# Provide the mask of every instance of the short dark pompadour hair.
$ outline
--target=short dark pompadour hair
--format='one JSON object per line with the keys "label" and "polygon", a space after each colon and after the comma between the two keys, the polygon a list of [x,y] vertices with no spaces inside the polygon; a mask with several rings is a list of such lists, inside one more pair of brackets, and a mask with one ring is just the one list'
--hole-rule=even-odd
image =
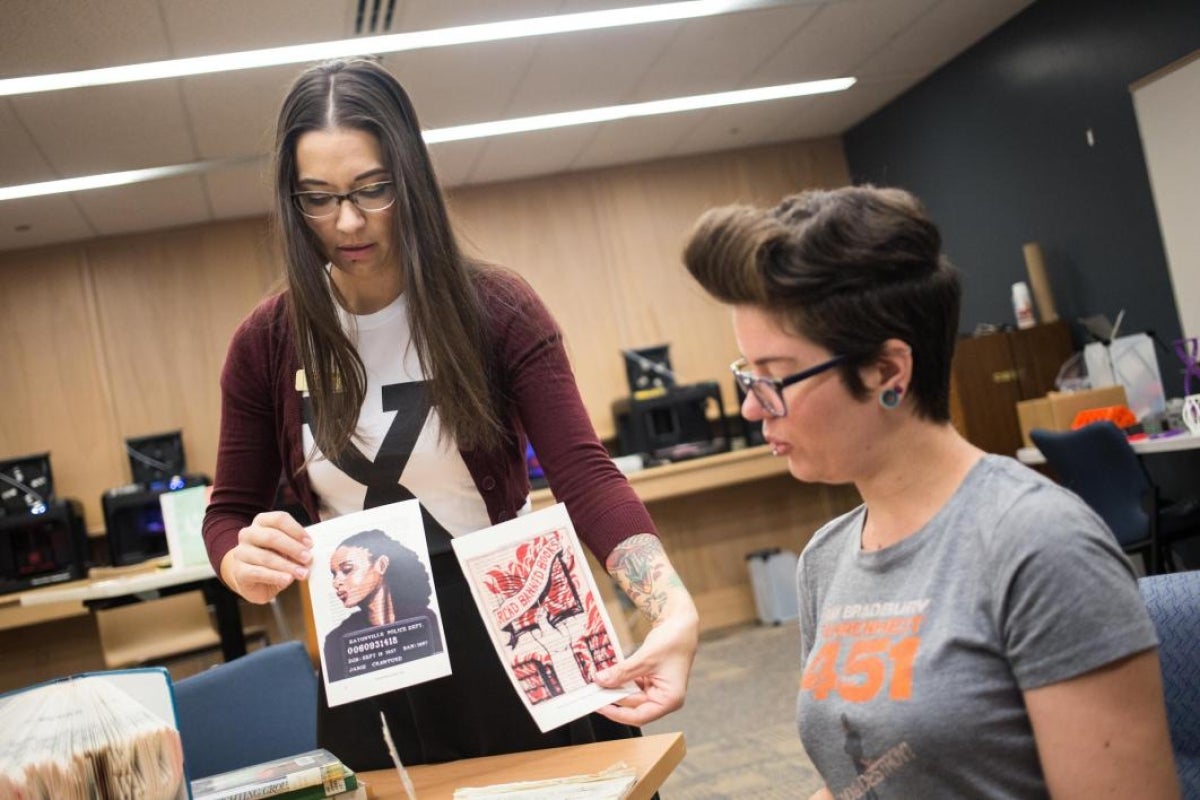
{"label": "short dark pompadour hair", "polygon": [[940,233],[918,200],[905,190],[865,186],[815,190],[789,196],[773,209],[733,206],[710,210],[699,219],[683,254],[687,269],[709,294],[723,303],[759,307],[776,317],[785,329],[847,358],[839,370],[846,386],[860,400],[867,394],[858,370],[880,356],[887,339],[901,339],[913,349],[913,380],[908,390],[919,416],[941,423],[949,419],[950,366],[958,329],[961,289],[957,271],[942,254]]}

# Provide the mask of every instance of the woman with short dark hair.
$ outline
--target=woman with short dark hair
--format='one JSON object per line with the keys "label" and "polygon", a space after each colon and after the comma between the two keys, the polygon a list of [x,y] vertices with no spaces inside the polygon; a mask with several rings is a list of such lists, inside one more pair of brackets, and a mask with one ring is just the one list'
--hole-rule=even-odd
{"label": "woman with short dark hair", "polygon": [[802,742],[826,784],[813,798],[1015,798],[1178,797],[1152,626],[1141,600],[1131,566],[1100,519],[1075,496],[1009,458],[985,454],[962,438],[949,423],[949,373],[958,323],[959,275],[942,254],[940,234],[917,200],[905,191],[864,186],[796,194],[772,209],[734,207],[712,210],[699,220],[684,253],[688,270],[712,296],[730,305],[741,355],[732,370],[747,394],[741,413],[762,423],[765,440],[801,482],[854,483],[864,504],[818,530],[803,552],[798,570],[803,675],[797,701]]}

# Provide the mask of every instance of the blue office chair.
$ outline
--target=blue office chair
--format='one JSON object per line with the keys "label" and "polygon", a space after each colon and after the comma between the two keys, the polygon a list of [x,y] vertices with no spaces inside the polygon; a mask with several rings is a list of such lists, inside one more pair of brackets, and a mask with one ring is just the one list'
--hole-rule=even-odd
{"label": "blue office chair", "polygon": [[303,752],[318,747],[316,726],[318,695],[317,676],[302,642],[290,641],[256,650],[246,655],[175,683],[174,690],[186,769],[191,780]]}
{"label": "blue office chair", "polygon": [[1191,500],[1167,505],[1160,500],[1157,488],[1150,480],[1141,462],[1122,431],[1110,422],[1101,420],[1072,431],[1033,430],[1029,435],[1063,485],[1078,495],[1102,517],[1125,552],[1141,554],[1145,560],[1147,574],[1158,574],[1172,567],[1173,561],[1169,545],[1171,541],[1200,533],[1200,503]]}
{"label": "blue office chair", "polygon": [[1159,653],[1171,740],[1184,797],[1200,797],[1200,570],[1146,577],[1139,580],[1139,587],[1160,640]]}

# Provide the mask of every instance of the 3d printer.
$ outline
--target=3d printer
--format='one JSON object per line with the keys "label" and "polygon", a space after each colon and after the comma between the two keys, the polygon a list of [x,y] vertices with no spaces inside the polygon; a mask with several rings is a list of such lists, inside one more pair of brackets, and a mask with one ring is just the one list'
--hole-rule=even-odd
{"label": "3d printer", "polygon": [[81,506],[76,500],[56,498],[49,454],[42,453],[0,461],[0,593],[21,591],[35,587],[84,578],[88,548]]}
{"label": "3d printer", "polygon": [[164,493],[211,483],[205,475],[188,475],[180,430],[126,439],[125,444],[134,483],[106,491],[101,497],[110,559],[114,565],[129,565],[168,554],[165,526],[159,499]]}
{"label": "3d printer", "polygon": [[[668,344],[653,347],[623,350],[630,396],[613,402],[613,410],[620,454],[644,453],[656,458],[674,461],[729,450],[729,431],[722,407],[719,385],[712,381],[679,386],[670,363]],[[719,419],[719,432],[714,433],[710,415]]]}

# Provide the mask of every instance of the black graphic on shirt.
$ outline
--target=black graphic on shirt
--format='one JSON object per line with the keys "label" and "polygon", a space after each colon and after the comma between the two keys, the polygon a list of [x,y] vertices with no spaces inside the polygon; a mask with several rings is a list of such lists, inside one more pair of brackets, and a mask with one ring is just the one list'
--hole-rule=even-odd
{"label": "black graphic on shirt", "polygon": [[[399,481],[431,411],[424,380],[382,386],[382,411],[396,412],[373,461],[367,458],[352,441],[334,458],[328,460],[353,480],[367,487],[363,503],[363,510],[415,498],[414,494]],[[450,536],[422,505],[421,510],[427,539],[431,553],[448,552]],[[303,398],[303,420],[312,433],[315,429],[311,398],[305,394]]]}
{"label": "black graphic on shirt", "polygon": [[[845,736],[844,750],[851,759],[856,773],[861,777],[871,766],[871,760],[865,757],[862,735],[850,722],[847,716],[844,712],[841,716],[841,721]],[[873,790],[868,788],[862,800],[878,800]]]}

